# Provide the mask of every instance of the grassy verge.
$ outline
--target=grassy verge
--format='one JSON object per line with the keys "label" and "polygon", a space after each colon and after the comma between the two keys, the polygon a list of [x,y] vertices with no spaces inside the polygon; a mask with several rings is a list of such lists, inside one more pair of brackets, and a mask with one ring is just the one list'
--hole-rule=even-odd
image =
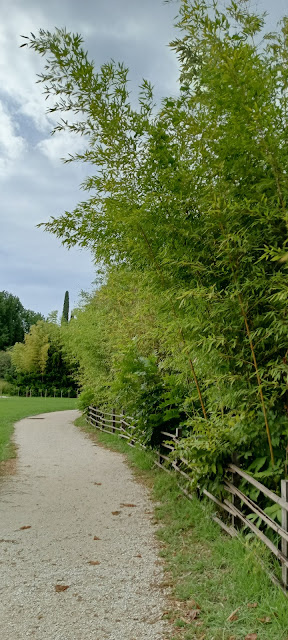
{"label": "grassy verge", "polygon": [[140,449],[131,449],[124,441],[97,431],[87,425],[84,419],[80,418],[76,424],[92,434],[93,439],[102,444],[125,454],[135,473],[151,487],[152,495],[159,505],[155,507],[155,516],[160,525],[158,533],[162,549],[161,553],[165,562],[166,577],[165,582],[171,585],[173,595],[167,615],[173,624],[173,640],[288,640],[288,601],[279,588],[273,585],[264,571],[259,565],[256,554],[260,554],[268,564],[267,552],[256,543],[244,546],[238,539],[229,539],[211,519],[212,506],[197,499],[190,501],[180,492],[175,478],[153,467],[153,455]]}
{"label": "grassy verge", "polygon": [[0,461],[7,460],[15,456],[15,449],[11,440],[11,436],[13,432],[13,425],[19,420],[28,416],[43,413],[68,409],[76,409],[76,399],[62,398],[37,398],[9,397],[7,398],[0,398]]}

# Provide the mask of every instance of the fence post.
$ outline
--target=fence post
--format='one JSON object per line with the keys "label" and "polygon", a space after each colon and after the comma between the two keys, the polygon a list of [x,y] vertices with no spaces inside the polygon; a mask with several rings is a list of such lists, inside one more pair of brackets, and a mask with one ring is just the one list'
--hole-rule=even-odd
{"label": "fence post", "polygon": [[45,399],[47,396],[47,389],[45,389]]}
{"label": "fence post", "polygon": [[30,388],[30,397],[32,397],[32,390]]}
{"label": "fence post", "polygon": [[63,396],[63,390],[61,388],[61,400]]}
{"label": "fence post", "polygon": [[[287,502],[288,502],[288,480],[281,480],[281,498]],[[286,509],[282,507],[282,528],[288,531],[288,514]],[[288,586],[288,571],[287,567],[283,563],[282,568],[282,579],[284,587],[287,588]],[[282,538],[281,541],[281,550],[284,555],[287,559],[288,545],[287,541]]]}
{"label": "fence post", "polygon": [[[235,515],[231,515],[231,524],[234,529],[240,529],[242,525],[243,526],[241,521]],[[234,506],[240,510],[241,510],[241,501],[238,497],[233,494],[232,494],[230,498],[233,505]],[[231,482],[237,489],[239,486],[239,478],[238,474],[234,474],[232,471],[232,477]],[[238,466],[238,457],[237,453],[234,452],[232,455],[232,461],[234,465]]]}
{"label": "fence post", "polygon": [[123,430],[125,430],[125,424],[124,426],[123,422],[125,415],[125,411],[123,408],[121,412],[121,417],[120,428]]}
{"label": "fence post", "polygon": [[115,408],[113,408],[112,411],[112,433],[115,433],[115,426],[116,420],[115,416],[116,412]]}
{"label": "fence post", "polygon": [[182,427],[177,427],[176,430],[176,438],[179,439],[182,437]]}

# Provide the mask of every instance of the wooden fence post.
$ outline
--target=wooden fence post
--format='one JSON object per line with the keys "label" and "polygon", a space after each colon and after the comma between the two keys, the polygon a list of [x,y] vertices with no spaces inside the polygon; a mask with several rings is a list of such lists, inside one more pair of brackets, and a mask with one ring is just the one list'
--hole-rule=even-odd
{"label": "wooden fence post", "polygon": [[[241,521],[233,514],[231,517],[231,524],[234,529],[240,529],[242,525]],[[236,508],[241,509],[241,501],[238,497],[233,494],[232,494],[230,498],[232,503]],[[232,472],[232,479],[231,481],[233,485],[237,488],[239,487],[239,475]],[[233,464],[237,466],[238,464],[238,457],[237,453],[234,452],[232,455],[232,460]]]}
{"label": "wooden fence post", "polygon": [[[281,498],[287,502],[288,502],[288,480],[281,480]],[[288,514],[286,509],[282,507],[282,528],[286,531],[288,531]],[[282,579],[284,587],[287,588],[288,586],[288,568],[282,563]],[[288,545],[287,541],[282,538],[281,537],[281,550],[284,555],[287,559]]]}
{"label": "wooden fence post", "polygon": [[176,430],[176,438],[179,439],[182,437],[182,427],[177,427]]}
{"label": "wooden fence post", "polygon": [[112,433],[115,433],[116,417],[115,418],[116,410],[114,407],[112,410]]}
{"label": "wooden fence post", "polygon": [[123,430],[125,430],[125,424],[124,426],[123,422],[125,415],[125,411],[123,408],[121,414],[121,419],[120,428]]}

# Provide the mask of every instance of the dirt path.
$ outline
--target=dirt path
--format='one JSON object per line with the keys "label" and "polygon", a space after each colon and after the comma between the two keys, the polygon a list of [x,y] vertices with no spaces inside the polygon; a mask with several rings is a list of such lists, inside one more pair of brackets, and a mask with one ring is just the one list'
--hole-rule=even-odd
{"label": "dirt path", "polygon": [[[19,449],[16,475],[2,478],[0,484],[0,640],[22,640],[27,637],[37,640],[121,640],[164,639],[166,626],[161,617],[166,603],[158,585],[162,578],[161,567],[157,562],[157,550],[151,518],[151,505],[144,488],[135,481],[121,455],[94,445],[90,439],[72,424],[79,413],[75,411],[64,411],[21,420],[15,427],[15,441]],[[56,585],[69,586],[67,590],[55,591]]]}

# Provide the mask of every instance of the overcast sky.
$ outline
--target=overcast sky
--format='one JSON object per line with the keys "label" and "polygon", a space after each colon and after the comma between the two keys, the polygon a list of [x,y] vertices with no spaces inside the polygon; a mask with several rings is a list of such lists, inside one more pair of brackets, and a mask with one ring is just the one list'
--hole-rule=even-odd
{"label": "overcast sky", "polygon": [[[167,46],[174,34],[173,19],[177,11],[177,2],[168,5],[158,0],[58,0],[0,0],[1,15],[0,34],[0,239],[0,290],[6,290],[18,296],[25,307],[47,314],[54,309],[62,310],[65,290],[69,290],[71,306],[75,306],[80,290],[91,291],[94,276],[94,266],[89,252],[65,249],[56,238],[36,228],[36,224],[73,208],[82,197],[79,186],[85,174],[81,165],[63,165],[60,160],[69,150],[70,141],[62,136],[50,138],[51,122],[45,112],[47,104],[42,94],[43,87],[34,83],[44,61],[34,52],[20,47],[22,34],[37,33],[39,28],[52,30],[56,26],[81,33],[85,39],[85,45],[97,65],[112,58],[124,62],[130,68],[131,90],[136,89],[143,76],[147,78],[157,87],[156,98],[177,92],[177,65],[174,55]],[[269,28],[273,28],[281,16],[288,11],[288,0],[263,0],[257,2],[258,8],[270,12]]]}

